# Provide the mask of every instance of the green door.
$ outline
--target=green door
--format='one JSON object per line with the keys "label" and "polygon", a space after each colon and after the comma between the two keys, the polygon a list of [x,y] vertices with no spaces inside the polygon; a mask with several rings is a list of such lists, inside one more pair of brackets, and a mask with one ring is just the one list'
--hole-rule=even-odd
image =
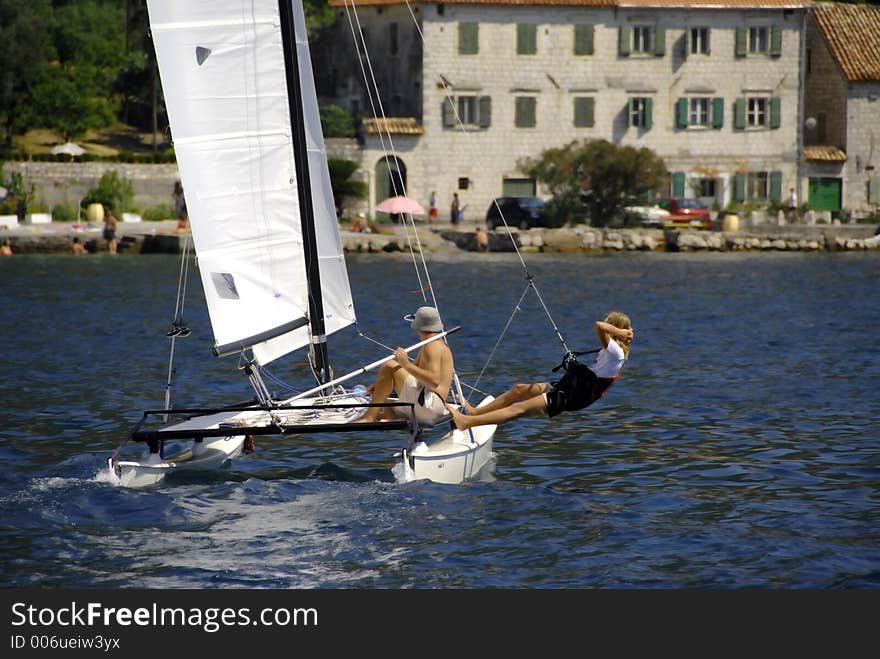
{"label": "green door", "polygon": [[809,208],[816,210],[836,212],[841,211],[841,179],[837,178],[809,178]]}
{"label": "green door", "polygon": [[513,196],[534,196],[536,191],[536,184],[534,179],[524,178],[504,178],[502,185],[502,196],[508,197]]}

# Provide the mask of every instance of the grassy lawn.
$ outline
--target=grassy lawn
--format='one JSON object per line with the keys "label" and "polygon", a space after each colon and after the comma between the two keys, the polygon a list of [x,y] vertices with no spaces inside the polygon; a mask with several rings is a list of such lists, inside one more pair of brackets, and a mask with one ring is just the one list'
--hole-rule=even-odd
{"label": "grassy lawn", "polygon": [[[154,137],[152,133],[143,133],[123,124],[117,124],[100,130],[90,131],[79,138],[71,140],[81,146],[89,153],[96,156],[116,156],[122,151],[148,154],[154,151]],[[54,131],[46,129],[31,130],[24,135],[13,136],[13,148],[30,154],[48,154],[55,145],[63,143],[63,137]],[[155,137],[156,149],[160,154],[170,147],[166,134],[157,134]]]}

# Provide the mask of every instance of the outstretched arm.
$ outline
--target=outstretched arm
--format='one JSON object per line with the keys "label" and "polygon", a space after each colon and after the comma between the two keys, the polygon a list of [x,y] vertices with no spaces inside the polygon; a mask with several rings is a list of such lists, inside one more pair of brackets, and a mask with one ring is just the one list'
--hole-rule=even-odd
{"label": "outstretched arm", "polygon": [[603,347],[607,347],[611,338],[615,337],[627,344],[631,342],[634,336],[634,329],[624,329],[618,328],[604,321],[596,321],[595,326],[595,331],[600,342]]}

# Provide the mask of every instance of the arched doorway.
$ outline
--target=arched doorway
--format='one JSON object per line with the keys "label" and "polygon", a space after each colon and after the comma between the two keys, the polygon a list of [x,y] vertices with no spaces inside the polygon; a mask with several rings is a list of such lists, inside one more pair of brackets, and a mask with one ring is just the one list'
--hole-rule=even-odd
{"label": "arched doorway", "polygon": [[[394,156],[385,156],[378,161],[375,167],[375,197],[374,204],[377,205],[387,198],[398,195],[404,195],[406,188],[406,167],[402,160]],[[393,217],[393,221],[397,222],[399,218]]]}

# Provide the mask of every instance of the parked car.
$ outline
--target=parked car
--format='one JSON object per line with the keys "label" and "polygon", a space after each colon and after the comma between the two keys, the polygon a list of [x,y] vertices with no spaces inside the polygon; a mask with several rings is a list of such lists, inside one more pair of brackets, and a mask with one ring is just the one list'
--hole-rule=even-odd
{"label": "parked car", "polygon": [[638,224],[643,227],[652,228],[663,228],[665,225],[670,215],[669,211],[658,206],[631,205],[633,206],[627,206],[623,209],[625,220],[625,224],[629,225],[634,224]]}
{"label": "parked car", "polygon": [[505,222],[508,226],[525,230],[534,227],[547,227],[547,220],[545,212],[545,202],[539,198],[530,196],[515,196],[511,197],[500,197],[491,203],[486,214],[487,229],[492,230],[499,226],[503,226]]}
{"label": "parked car", "polygon": [[696,199],[680,198],[668,198],[660,201],[659,205],[670,213],[665,220],[667,226],[684,226],[702,229],[710,229],[712,225],[709,209],[700,201]]}

